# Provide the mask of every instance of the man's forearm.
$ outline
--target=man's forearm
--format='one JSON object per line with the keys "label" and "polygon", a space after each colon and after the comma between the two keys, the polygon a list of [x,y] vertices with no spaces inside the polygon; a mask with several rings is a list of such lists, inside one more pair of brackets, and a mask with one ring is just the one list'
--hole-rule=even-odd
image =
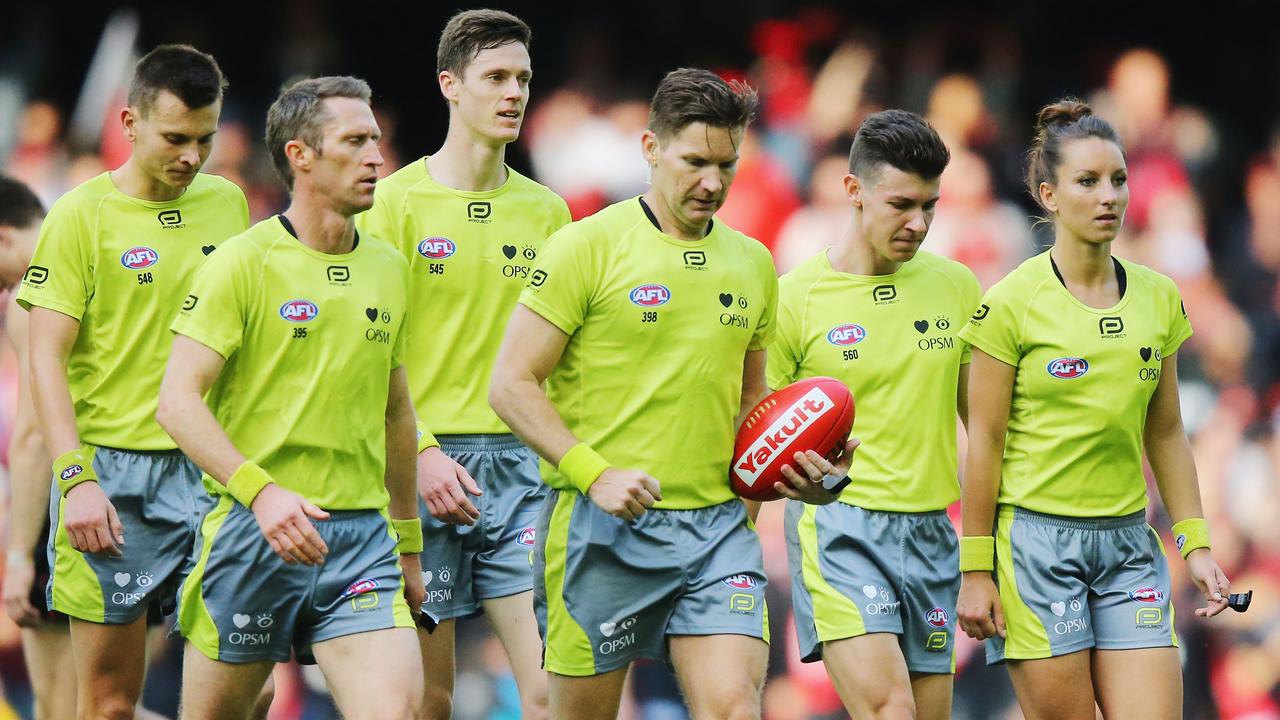
{"label": "man's forearm", "polygon": [[532,377],[496,382],[490,398],[494,409],[513,432],[528,446],[551,463],[558,465],[563,456],[580,442],[569,430],[542,388]]}
{"label": "man's forearm", "polygon": [[9,446],[11,496],[10,501],[10,535],[8,545],[11,552],[27,553],[36,549],[42,532],[44,520],[48,517],[48,507],[52,478],[50,469],[52,461],[36,428],[23,429],[20,424],[15,430]]}
{"label": "man's forearm", "polygon": [[162,390],[157,420],[175,441],[184,454],[217,481],[225,485],[233,473],[245,462],[246,458],[235,446],[199,394],[194,392],[169,392]]}
{"label": "man's forearm", "polygon": [[410,406],[397,412],[386,422],[386,459],[385,482],[390,498],[389,513],[392,518],[401,519],[418,518],[416,479],[417,446],[416,431],[416,418]]}

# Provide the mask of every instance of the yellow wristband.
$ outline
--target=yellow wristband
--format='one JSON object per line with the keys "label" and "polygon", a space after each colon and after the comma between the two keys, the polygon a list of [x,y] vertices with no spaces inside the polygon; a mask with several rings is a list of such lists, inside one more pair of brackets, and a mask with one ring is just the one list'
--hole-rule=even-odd
{"label": "yellow wristband", "polygon": [[401,519],[391,518],[390,523],[391,527],[397,538],[396,550],[398,554],[414,554],[423,552],[424,543],[422,531],[421,520],[416,518]]}
{"label": "yellow wristband", "polygon": [[962,536],[959,543],[960,555],[959,568],[961,572],[981,571],[990,572],[994,570],[994,560],[995,540],[993,536]]}
{"label": "yellow wristband", "polygon": [[611,467],[609,463],[587,444],[580,442],[569,450],[561,459],[558,468],[561,473],[570,483],[584,494],[587,494],[591,486],[602,473]]}
{"label": "yellow wristband", "polygon": [[250,509],[255,499],[265,486],[273,482],[272,477],[262,468],[251,460],[247,460],[236,469],[227,482],[228,492],[237,502]]}
{"label": "yellow wristband", "polygon": [[424,423],[419,419],[416,424],[417,432],[417,451],[419,454],[429,448],[434,447],[440,447],[440,443],[427,429]]}
{"label": "yellow wristband", "polygon": [[81,447],[67,452],[59,456],[53,463],[53,473],[58,485],[60,494],[64,496],[73,488],[81,483],[90,481],[97,482],[98,478],[92,466],[94,447]]}
{"label": "yellow wristband", "polygon": [[1172,528],[1177,548],[1184,559],[1194,550],[1204,548],[1209,550],[1210,546],[1207,524],[1203,518],[1188,518],[1173,524]]}

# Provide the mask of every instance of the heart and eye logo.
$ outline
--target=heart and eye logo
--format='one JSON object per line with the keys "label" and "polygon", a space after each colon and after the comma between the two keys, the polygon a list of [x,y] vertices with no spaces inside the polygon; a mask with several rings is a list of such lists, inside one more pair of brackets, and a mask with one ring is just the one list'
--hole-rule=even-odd
{"label": "heart and eye logo", "polygon": [[365,313],[366,317],[372,322],[377,318],[378,314],[378,310],[374,307],[366,308]]}
{"label": "heart and eye logo", "polygon": [[731,306],[733,302],[733,298],[732,294],[728,293],[719,293],[719,300],[722,305],[727,308]]}
{"label": "heart and eye logo", "polygon": [[507,259],[513,259],[517,252],[517,248],[513,245],[505,245],[501,248],[503,253]]}
{"label": "heart and eye logo", "polygon": [[1054,615],[1058,617],[1062,617],[1065,614],[1066,606],[1065,602],[1060,601],[1051,603],[1050,608]]}
{"label": "heart and eye logo", "polygon": [[250,623],[251,619],[249,615],[237,613],[232,618],[233,622],[237,628],[242,629],[246,627]]}
{"label": "heart and eye logo", "polygon": [[929,326],[929,322],[926,320],[919,320],[912,323],[917,331],[922,334],[928,330]]}

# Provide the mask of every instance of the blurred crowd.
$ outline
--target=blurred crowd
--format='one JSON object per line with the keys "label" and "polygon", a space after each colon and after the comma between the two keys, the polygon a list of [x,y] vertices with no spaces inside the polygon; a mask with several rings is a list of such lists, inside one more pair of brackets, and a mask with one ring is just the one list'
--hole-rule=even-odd
{"label": "blurred crowd", "polygon": [[[1194,450],[1216,556],[1237,589],[1254,589],[1254,605],[1247,614],[1227,613],[1206,623],[1190,611],[1200,603],[1168,538],[1169,520],[1154,500],[1149,520],[1166,538],[1175,579],[1189,718],[1280,718],[1280,472],[1280,126],[1257,147],[1240,147],[1207,110],[1178,102],[1171,65],[1155,50],[1115,49],[1098,87],[1073,87],[1118,129],[1126,146],[1132,197],[1115,254],[1148,265],[1178,281],[1195,333],[1180,355],[1183,412]],[[1035,109],[1020,103],[1021,51],[1013,35],[987,29],[980,58],[963,73],[952,72],[942,45],[926,34],[892,55],[873,38],[851,33],[824,10],[806,10],[792,18],[757,22],[744,40],[753,59],[738,67],[713,68],[759,88],[763,111],[744,142],[739,173],[719,218],[770,247],[780,274],[837,240],[849,219],[842,185],[852,133],[866,114],[894,105],[925,114],[952,150],[937,211],[924,248],[968,264],[985,288],[1052,241],[1022,183],[1022,158]],[[647,118],[647,93],[605,92],[597,70],[585,62],[568,78],[539,78],[519,148],[533,176],[566,198],[576,218],[643,191],[647,180],[638,140]],[[774,641],[764,707],[767,720],[843,718],[840,703],[820,665],[799,664],[790,617],[789,582],[782,536],[781,503],[768,505],[759,523],[771,582],[769,598]],[[46,202],[128,157],[113,113],[105,113],[101,143],[72,151],[64,131],[67,109],[35,99],[22,112],[2,170],[31,184]],[[518,718],[518,703],[503,654],[481,621],[462,626],[456,718]],[[245,189],[255,221],[280,210],[285,202],[254,124],[233,113],[221,124],[207,171],[228,177]],[[985,668],[977,642],[959,642],[956,718],[1019,717],[1003,668]],[[649,720],[685,717],[666,668],[651,663],[633,671],[626,717]],[[317,681],[299,668],[278,672],[276,720],[331,717]],[[15,709],[23,707],[23,677],[15,627],[0,617],[0,672]],[[387,172],[435,148],[397,146],[396,123],[408,121],[409,108],[379,107]],[[5,356],[0,370],[0,426],[7,431],[15,399],[13,360]],[[178,645],[160,650],[156,678],[173,677]],[[155,680],[146,696],[155,709],[170,707],[171,694]],[[1243,173],[1223,173],[1227,151],[1249,157]],[[1055,99],[1034,94],[1037,104]]]}

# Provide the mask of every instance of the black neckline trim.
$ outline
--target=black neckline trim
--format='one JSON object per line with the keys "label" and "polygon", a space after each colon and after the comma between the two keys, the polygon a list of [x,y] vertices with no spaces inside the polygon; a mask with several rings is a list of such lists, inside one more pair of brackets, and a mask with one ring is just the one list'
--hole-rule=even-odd
{"label": "black neckline trim", "polygon": [[[652,210],[645,201],[642,196],[638,200],[646,216],[655,228],[662,232],[662,229],[658,220]],[[703,237],[709,236],[714,226],[714,219],[708,221],[708,224]]]}
{"label": "black neckline trim", "polygon": [[[296,239],[300,240],[296,230],[289,219],[283,213],[276,216],[281,224],[288,233]],[[359,246],[360,239],[357,229],[353,228],[354,236],[352,251]]]}
{"label": "black neckline trim", "polygon": [[[1123,299],[1127,288],[1127,275],[1125,269],[1118,259],[1113,256],[1112,258],[1117,278],[1118,289],[1120,298]],[[1050,254],[1050,261],[1053,272],[1065,289],[1067,287],[1064,279],[1056,263]]]}

